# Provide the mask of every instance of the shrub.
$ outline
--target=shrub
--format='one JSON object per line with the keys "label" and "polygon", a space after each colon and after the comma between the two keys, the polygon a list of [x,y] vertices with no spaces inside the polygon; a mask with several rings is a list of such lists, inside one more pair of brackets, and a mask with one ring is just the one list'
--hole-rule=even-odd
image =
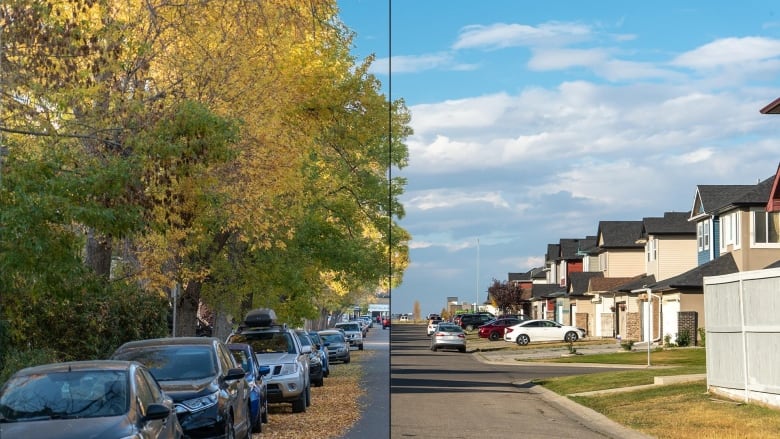
{"label": "shrub", "polygon": [[624,350],[629,351],[631,351],[635,342],[634,340],[628,340],[621,342],[621,346]]}
{"label": "shrub", "polygon": [[676,344],[681,347],[686,347],[690,345],[691,337],[690,339],[690,334],[688,330],[684,330],[679,333],[678,334]]}
{"label": "shrub", "polygon": [[706,333],[706,329],[702,327],[701,326],[698,330],[700,341],[700,345],[701,347],[705,347],[705,341]]}

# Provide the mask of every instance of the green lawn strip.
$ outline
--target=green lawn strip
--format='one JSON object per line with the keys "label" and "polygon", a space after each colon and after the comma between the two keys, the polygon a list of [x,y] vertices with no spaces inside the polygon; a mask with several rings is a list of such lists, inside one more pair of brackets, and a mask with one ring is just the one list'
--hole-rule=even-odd
{"label": "green lawn strip", "polygon": [[[650,364],[654,366],[692,366],[699,365],[704,366],[706,363],[706,351],[702,348],[675,348],[673,349],[652,350],[650,354]],[[625,352],[598,354],[578,355],[574,356],[540,360],[539,361],[563,363],[589,363],[612,364],[643,365],[647,365],[647,352],[635,351],[629,352]]]}
{"label": "green lawn strip", "polygon": [[571,397],[575,402],[592,409],[623,425],[658,438],[686,439],[691,438],[758,438],[775,437],[780,429],[780,411],[754,404],[740,404],[710,395],[706,391],[706,381],[699,382],[655,387],[629,392],[599,396]]}
{"label": "green lawn strip", "polygon": [[[706,373],[705,351],[701,349],[671,349],[651,352],[651,365],[674,366],[672,367],[637,369],[626,371],[605,370],[601,372],[572,376],[536,380],[535,383],[542,385],[555,392],[563,395],[591,391],[650,384],[654,383],[654,377],[659,376],[681,375]],[[647,356],[638,352],[598,354],[549,359],[544,361],[560,363],[589,363],[639,365],[646,364]]]}

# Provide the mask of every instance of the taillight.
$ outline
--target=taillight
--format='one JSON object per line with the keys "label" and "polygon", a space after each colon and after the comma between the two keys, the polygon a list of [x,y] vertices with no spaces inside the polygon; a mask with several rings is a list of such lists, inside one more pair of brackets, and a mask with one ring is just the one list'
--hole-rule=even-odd
{"label": "taillight", "polygon": [[505,328],[505,335],[513,331],[513,329],[509,327]]}
{"label": "taillight", "polygon": [[458,336],[457,334],[458,338],[465,338],[465,335],[463,334],[458,334]]}

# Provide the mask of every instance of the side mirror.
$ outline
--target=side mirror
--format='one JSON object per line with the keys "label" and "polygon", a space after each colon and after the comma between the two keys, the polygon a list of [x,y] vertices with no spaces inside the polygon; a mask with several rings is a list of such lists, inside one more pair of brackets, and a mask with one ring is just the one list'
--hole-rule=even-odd
{"label": "side mirror", "polygon": [[165,419],[169,416],[171,411],[170,408],[162,404],[153,403],[147,406],[146,411],[145,420],[160,420]]}
{"label": "side mirror", "polygon": [[225,380],[229,381],[231,380],[235,380],[243,378],[247,375],[243,368],[232,368],[227,371],[227,375],[225,376]]}
{"label": "side mirror", "polygon": [[260,365],[258,368],[258,372],[260,376],[264,376],[270,374],[271,371],[270,366],[266,365]]}
{"label": "side mirror", "polygon": [[312,351],[311,346],[309,345],[302,347],[302,352],[308,354],[310,354]]}

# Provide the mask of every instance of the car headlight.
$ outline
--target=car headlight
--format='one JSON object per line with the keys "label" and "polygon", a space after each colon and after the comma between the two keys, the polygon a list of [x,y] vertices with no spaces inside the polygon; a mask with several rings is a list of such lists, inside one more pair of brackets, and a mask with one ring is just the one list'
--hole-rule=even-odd
{"label": "car headlight", "polygon": [[182,406],[192,412],[195,412],[203,410],[217,404],[218,398],[218,392],[216,392],[211,394],[204,396],[180,402],[178,405]]}
{"label": "car headlight", "polygon": [[298,369],[297,363],[286,363],[282,365],[282,366],[280,374],[282,375],[286,375],[293,374],[297,373]]}

